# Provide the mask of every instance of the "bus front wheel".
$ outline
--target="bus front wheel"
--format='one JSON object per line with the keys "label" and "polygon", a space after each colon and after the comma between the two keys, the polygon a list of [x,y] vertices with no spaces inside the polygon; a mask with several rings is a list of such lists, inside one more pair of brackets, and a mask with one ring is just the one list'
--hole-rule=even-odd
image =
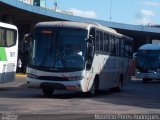
{"label": "bus front wheel", "polygon": [[44,95],[47,96],[51,96],[53,94],[54,90],[55,89],[47,88],[43,88],[42,90]]}
{"label": "bus front wheel", "polygon": [[146,82],[153,80],[149,78],[143,78],[143,83],[148,83]]}
{"label": "bus front wheel", "polygon": [[87,96],[94,96],[98,93],[99,87],[99,78],[100,77],[96,76],[93,83],[91,88],[90,89],[87,93]]}

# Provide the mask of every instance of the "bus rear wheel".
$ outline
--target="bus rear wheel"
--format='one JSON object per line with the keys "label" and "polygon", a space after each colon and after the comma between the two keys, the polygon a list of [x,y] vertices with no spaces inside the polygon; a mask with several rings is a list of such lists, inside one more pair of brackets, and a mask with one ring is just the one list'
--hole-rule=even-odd
{"label": "bus rear wheel", "polygon": [[123,84],[123,75],[121,75],[118,81],[118,85],[116,87],[109,89],[112,91],[118,92],[121,91]]}
{"label": "bus rear wheel", "polygon": [[123,82],[121,81],[123,80],[119,81],[117,89],[117,91],[121,91]]}
{"label": "bus rear wheel", "polygon": [[51,96],[53,94],[54,90],[55,89],[47,88],[42,88],[43,94],[46,96]]}

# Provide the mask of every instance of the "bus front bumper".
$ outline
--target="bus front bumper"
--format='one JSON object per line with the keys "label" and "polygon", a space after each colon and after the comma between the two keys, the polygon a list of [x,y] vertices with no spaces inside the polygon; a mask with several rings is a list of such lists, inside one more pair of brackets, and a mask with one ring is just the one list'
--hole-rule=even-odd
{"label": "bus front bumper", "polygon": [[81,86],[81,80],[77,81],[54,81],[42,80],[30,78],[27,77],[27,86],[30,88],[45,88],[43,87],[51,88],[57,90],[69,90],[78,91],[82,91]]}
{"label": "bus front bumper", "polygon": [[156,79],[160,79],[160,72],[151,72],[147,73],[137,72],[136,75],[137,78],[142,78],[143,80],[143,78]]}

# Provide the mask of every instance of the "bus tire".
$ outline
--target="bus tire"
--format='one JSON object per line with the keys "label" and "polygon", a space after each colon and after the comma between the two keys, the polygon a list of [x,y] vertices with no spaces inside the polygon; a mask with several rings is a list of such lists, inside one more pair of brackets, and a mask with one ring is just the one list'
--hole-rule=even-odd
{"label": "bus tire", "polygon": [[42,88],[43,94],[46,96],[51,96],[53,94],[54,90],[55,89],[47,88]]}
{"label": "bus tire", "polygon": [[116,91],[121,91],[123,84],[123,75],[121,75],[118,82],[118,86],[116,87]]}
{"label": "bus tire", "polygon": [[143,83],[148,83],[146,82],[153,80],[149,78],[143,78]]}
{"label": "bus tire", "polygon": [[122,74],[119,78],[117,87],[112,88],[109,90],[117,92],[121,91],[123,84],[123,76]]}
{"label": "bus tire", "polygon": [[86,95],[91,97],[94,96],[98,93],[99,87],[99,78],[100,77],[96,76],[93,83],[91,88],[90,89],[86,94],[88,94]]}

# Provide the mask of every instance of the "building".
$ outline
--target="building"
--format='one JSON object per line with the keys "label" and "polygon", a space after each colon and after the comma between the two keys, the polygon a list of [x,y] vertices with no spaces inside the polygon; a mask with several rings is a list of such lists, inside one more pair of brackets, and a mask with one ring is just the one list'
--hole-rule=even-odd
{"label": "building", "polygon": [[41,7],[46,7],[46,0],[18,0],[28,4]]}

